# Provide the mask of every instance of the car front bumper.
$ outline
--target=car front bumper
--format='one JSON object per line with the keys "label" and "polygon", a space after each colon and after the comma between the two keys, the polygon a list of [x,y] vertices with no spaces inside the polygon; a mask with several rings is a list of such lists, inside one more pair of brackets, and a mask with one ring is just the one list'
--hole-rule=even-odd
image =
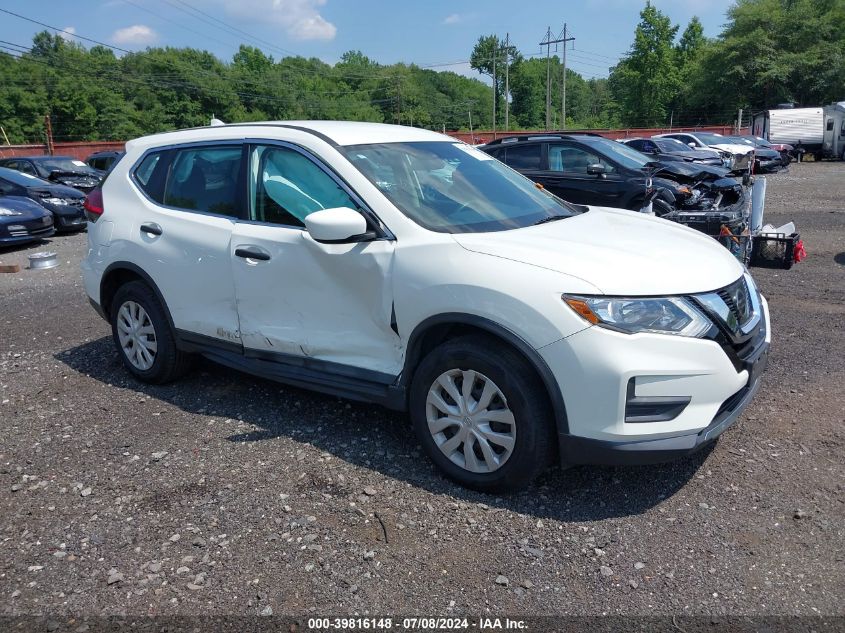
{"label": "car front bumper", "polygon": [[[664,462],[692,453],[711,443],[737,420],[758,391],[767,360],[770,341],[768,306],[762,299],[763,318],[758,343],[740,359],[734,358],[716,341],[650,334],[629,335],[597,327],[589,328],[538,350],[558,380],[566,410],[566,430],[559,433],[560,456],[562,464],[639,464]],[[635,420],[631,413],[632,400],[669,401],[676,398],[682,403],[678,411],[663,417],[655,416],[654,421]]]}
{"label": "car front bumper", "polygon": [[34,220],[29,220],[22,222],[10,223],[0,226],[0,245],[7,245],[25,243],[44,239],[54,235],[55,230],[51,216],[46,216],[42,219]]}

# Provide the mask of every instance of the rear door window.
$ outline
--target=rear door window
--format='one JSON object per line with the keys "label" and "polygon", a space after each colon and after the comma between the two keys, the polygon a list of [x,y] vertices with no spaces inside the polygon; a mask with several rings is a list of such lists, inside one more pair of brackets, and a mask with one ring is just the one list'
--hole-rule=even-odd
{"label": "rear door window", "polygon": [[537,143],[509,146],[506,150],[504,162],[511,167],[518,170],[537,170],[541,169],[541,145]]}
{"label": "rear door window", "polygon": [[549,170],[559,172],[576,175],[587,175],[587,167],[598,164],[605,166],[605,173],[611,173],[615,171],[614,165],[594,153],[581,148],[573,146],[553,144],[549,146]]}
{"label": "rear door window", "polygon": [[164,205],[191,211],[210,213],[232,217],[239,217],[240,199],[239,190],[242,174],[242,154],[243,150],[241,144],[213,147],[194,147],[175,150],[164,191]]}

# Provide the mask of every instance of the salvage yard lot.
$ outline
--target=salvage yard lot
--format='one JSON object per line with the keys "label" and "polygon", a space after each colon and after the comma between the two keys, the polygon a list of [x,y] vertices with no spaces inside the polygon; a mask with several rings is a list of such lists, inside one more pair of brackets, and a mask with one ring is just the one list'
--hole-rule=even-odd
{"label": "salvage yard lot", "polygon": [[[77,267],[85,249],[85,235],[55,237],[48,248],[59,252],[60,268],[0,275],[0,603],[3,614],[346,614],[465,615],[506,614],[845,614],[845,240],[845,165],[804,163],[769,178],[767,222],[796,221],[810,257],[790,271],[754,270],[772,311],[773,341],[769,369],[755,403],[711,451],[671,465],[631,468],[580,468],[551,472],[526,493],[510,497],[488,496],[460,489],[440,477],[418,447],[403,415],[269,383],[205,362],[181,382],[156,388],[133,381],[121,366],[106,325],[87,304]],[[0,253],[2,263],[23,263],[39,246]]]}

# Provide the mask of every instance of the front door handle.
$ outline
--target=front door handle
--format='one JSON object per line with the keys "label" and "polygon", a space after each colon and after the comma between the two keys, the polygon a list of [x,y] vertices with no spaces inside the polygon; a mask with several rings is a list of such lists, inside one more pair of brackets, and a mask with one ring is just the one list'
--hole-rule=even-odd
{"label": "front door handle", "polygon": [[161,236],[163,232],[161,226],[155,223],[145,223],[140,226],[141,232],[147,234],[157,236]]}
{"label": "front door handle", "polygon": [[267,261],[271,259],[270,254],[258,249],[254,247],[239,247],[235,249],[235,255],[243,258],[263,261]]}

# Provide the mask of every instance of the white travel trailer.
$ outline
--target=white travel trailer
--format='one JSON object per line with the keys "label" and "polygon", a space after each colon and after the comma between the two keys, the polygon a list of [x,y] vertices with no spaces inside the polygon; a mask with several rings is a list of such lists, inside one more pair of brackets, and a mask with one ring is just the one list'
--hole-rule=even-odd
{"label": "white travel trailer", "polygon": [[799,142],[807,152],[821,155],[823,144],[824,122],[824,111],[822,107],[813,107],[809,108],[791,108],[767,110],[756,114],[753,119],[752,126],[753,135],[762,137],[773,143],[781,143],[798,146]]}
{"label": "white travel trailer", "polygon": [[845,101],[841,101],[824,107],[824,118],[823,153],[825,157],[839,158],[845,161]]}

